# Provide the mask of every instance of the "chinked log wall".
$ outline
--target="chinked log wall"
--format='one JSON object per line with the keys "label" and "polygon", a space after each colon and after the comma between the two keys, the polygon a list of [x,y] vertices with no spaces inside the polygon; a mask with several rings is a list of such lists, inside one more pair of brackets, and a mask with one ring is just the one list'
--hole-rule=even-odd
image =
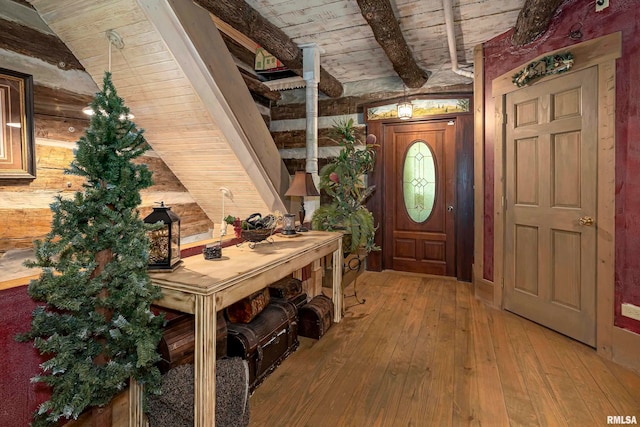
{"label": "chinked log wall", "polygon": [[[332,132],[332,127],[336,123],[353,117],[357,140],[364,144],[367,131],[364,119],[364,105],[370,104],[381,101],[387,101],[391,105],[402,99],[403,93],[383,90],[379,91],[360,96],[348,96],[333,99],[329,98],[318,100],[318,126],[319,168],[323,166],[332,158],[338,154],[340,148]],[[305,169],[306,121],[306,107],[304,102],[298,103],[278,104],[271,107],[271,123],[270,128],[272,136],[290,173]],[[471,86],[464,84],[441,87],[434,87],[420,94],[428,95],[442,94],[449,98],[454,93],[469,93]]]}
{"label": "chinked log wall", "polygon": [[[305,119],[306,115],[305,102],[275,106],[271,110],[271,133],[275,143],[281,153],[284,162],[290,174],[294,174],[295,170],[305,170],[306,142]],[[366,129],[362,115],[363,111],[362,105],[371,100],[359,97],[345,97],[336,99],[323,99],[318,102],[318,130],[319,168],[323,166],[338,153],[340,147],[332,130],[334,123],[353,118],[356,131],[356,136],[359,141],[364,142],[366,135]]]}
{"label": "chinked log wall", "polygon": [[[89,121],[81,118],[72,118],[42,114],[43,104],[48,104],[48,98],[41,97],[37,94],[48,91],[35,89],[36,163],[37,167],[36,179],[30,182],[0,180],[0,193],[5,200],[15,199],[34,201],[27,206],[8,208],[0,208],[0,253],[13,249],[33,247],[33,239],[42,238],[50,230],[51,212],[47,205],[47,200],[53,201],[52,193],[72,193],[81,189],[84,181],[81,177],[63,174],[73,159],[73,142],[78,140]],[[180,193],[189,196],[186,190],[160,158],[154,157],[151,153],[135,160],[139,163],[145,163],[153,173],[154,186],[142,191],[143,199],[153,198],[153,194],[168,194],[182,200],[178,203],[164,200],[181,218],[181,233],[183,238],[207,232],[213,227],[212,223],[196,203],[184,203]],[[141,217],[146,216],[152,209],[151,204],[156,200],[147,200],[140,208]],[[72,99],[65,96],[63,91],[57,91],[59,99]],[[77,106],[79,111],[86,102]]]}
{"label": "chinked log wall", "polygon": [[[50,229],[51,213],[49,206],[55,194],[69,194],[82,189],[83,178],[63,173],[73,159],[73,147],[89,123],[88,117],[80,111],[92,100],[93,96],[42,85],[34,71],[34,119],[36,138],[36,179],[30,181],[0,179],[0,255],[8,250],[33,247],[33,239],[42,239]],[[160,196],[181,218],[181,236],[185,238],[208,232],[214,226],[201,209],[192,199],[187,191],[161,159],[149,153],[136,160],[147,165],[153,172],[154,186],[142,191],[143,203],[140,209],[141,217],[146,216],[152,209],[153,204]],[[55,42],[57,37],[43,34],[35,30],[0,18],[0,29],[12,28],[12,32],[0,31],[0,48],[13,51],[17,56],[3,56],[0,52],[0,67],[11,69],[17,63],[16,58],[26,57],[38,58],[47,63],[57,65],[61,74],[66,74],[70,68],[75,73],[84,71],[64,44]],[[39,43],[33,42],[43,38],[48,39],[48,49],[43,50]],[[17,32],[19,36],[9,37]]]}

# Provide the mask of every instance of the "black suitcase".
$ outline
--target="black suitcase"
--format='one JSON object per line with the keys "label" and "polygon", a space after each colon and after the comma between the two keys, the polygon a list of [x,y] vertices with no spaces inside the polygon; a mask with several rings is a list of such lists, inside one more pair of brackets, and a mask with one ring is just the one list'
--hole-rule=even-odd
{"label": "black suitcase", "polygon": [[299,344],[297,333],[297,311],[294,304],[286,301],[273,301],[265,309],[248,324],[228,323],[228,339],[227,352],[229,357],[241,357],[247,361],[249,366],[249,385],[251,392],[287,357],[296,350]]}

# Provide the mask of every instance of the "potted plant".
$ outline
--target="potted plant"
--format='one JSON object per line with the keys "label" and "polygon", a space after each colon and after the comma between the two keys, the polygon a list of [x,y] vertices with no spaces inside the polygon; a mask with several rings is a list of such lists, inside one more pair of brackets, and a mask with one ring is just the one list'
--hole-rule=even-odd
{"label": "potted plant", "polygon": [[376,228],[372,213],[367,209],[364,203],[374,190],[375,186],[366,186],[364,182],[364,176],[373,170],[376,160],[375,135],[369,135],[364,146],[358,146],[352,119],[334,124],[333,130],[337,137],[337,141],[342,148],[339,155],[321,169],[319,186],[333,201],[327,205],[321,205],[314,213],[312,219],[312,228],[331,231],[340,230],[344,232],[343,248],[346,254],[355,253],[359,250],[367,254],[372,251],[381,249],[374,242]]}

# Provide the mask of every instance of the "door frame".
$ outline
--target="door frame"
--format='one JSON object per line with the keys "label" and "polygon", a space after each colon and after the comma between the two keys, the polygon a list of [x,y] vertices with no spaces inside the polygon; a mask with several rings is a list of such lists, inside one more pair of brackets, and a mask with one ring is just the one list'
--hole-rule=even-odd
{"label": "door frame", "polygon": [[[456,159],[455,170],[456,190],[455,188],[457,202],[455,223],[456,243],[456,278],[463,281],[472,282],[472,275],[474,243],[469,237],[474,235],[474,98],[471,92],[462,91],[458,93],[428,94],[420,94],[363,105],[364,119],[367,126],[367,133],[374,134],[377,138],[377,156],[375,168],[368,176],[368,185],[375,185],[377,189],[383,189],[385,184],[383,165],[385,145],[384,138],[384,130],[387,125],[426,123],[433,121],[455,120]],[[367,112],[370,108],[411,100],[442,99],[462,99],[469,99],[469,112],[437,115],[406,120],[401,120],[397,118],[388,118],[369,120]],[[384,191],[376,190],[367,202],[367,207],[373,214],[377,225],[382,217],[385,204]],[[385,268],[381,251],[370,253],[367,258],[367,270],[374,271],[381,271]],[[376,234],[376,244],[381,247],[383,243],[383,234],[379,230]]]}
{"label": "door frame", "polygon": [[[597,179],[596,244],[596,347],[599,352],[611,359],[612,353],[614,318],[615,220],[615,121],[616,59],[621,56],[621,35],[619,32],[546,53],[500,76],[492,81],[492,95],[495,105],[494,184],[494,269],[493,305],[503,308],[504,269],[505,265],[505,221],[504,202],[506,193],[505,160],[506,128],[505,120],[506,108],[506,94],[520,89],[511,82],[513,75],[529,63],[546,56],[558,53],[571,52],[574,58],[573,68],[561,75],[567,75],[577,71],[592,67],[597,67],[598,95]],[[557,76],[539,78],[531,85],[551,79]]]}

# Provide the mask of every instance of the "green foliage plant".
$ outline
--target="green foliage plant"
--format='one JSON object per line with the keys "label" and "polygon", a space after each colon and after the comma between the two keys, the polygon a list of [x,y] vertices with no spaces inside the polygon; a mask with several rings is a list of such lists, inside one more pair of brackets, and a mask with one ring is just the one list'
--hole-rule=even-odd
{"label": "green foliage plant", "polygon": [[366,208],[365,203],[374,190],[376,186],[366,186],[364,182],[364,176],[372,171],[375,165],[376,157],[376,145],[368,143],[362,146],[356,138],[352,119],[335,123],[333,130],[337,138],[336,142],[342,147],[340,153],[329,163],[322,168],[319,174],[320,178],[319,186],[333,199],[329,205],[321,205],[314,213],[312,219],[312,228],[331,231],[342,230],[351,235],[350,241],[344,249],[349,252],[355,252],[361,248],[368,252],[379,250],[374,241],[376,229],[372,213]]}
{"label": "green foliage plant", "polygon": [[142,130],[137,130],[122,99],[118,97],[109,73],[105,73],[103,87],[91,104],[93,111],[89,127],[79,140],[74,159],[66,173],[82,176],[85,180],[83,191],[76,192],[73,198],[58,197],[51,205],[53,217],[51,230],[43,241],[35,241],[36,260],[26,265],[43,269],[40,277],[29,284],[28,292],[32,299],[42,303],[32,312],[31,330],[17,338],[23,341],[33,340],[33,345],[47,359],[41,364],[42,372],[31,380],[49,385],[53,394],[35,412],[32,426],[58,425],[66,420],[76,419],[85,409],[107,405],[114,396],[126,387],[129,378],[133,378],[143,385],[146,392],[159,392],[160,374],[155,365],[160,359],[157,348],[162,332],[163,319],[150,311],[150,303],[161,296],[159,288],[151,283],[147,272],[148,254],[147,228],[136,209],[141,202],[140,190],[152,185],[151,174],[145,164],[134,164],[132,160],[142,155],[148,148]]}

